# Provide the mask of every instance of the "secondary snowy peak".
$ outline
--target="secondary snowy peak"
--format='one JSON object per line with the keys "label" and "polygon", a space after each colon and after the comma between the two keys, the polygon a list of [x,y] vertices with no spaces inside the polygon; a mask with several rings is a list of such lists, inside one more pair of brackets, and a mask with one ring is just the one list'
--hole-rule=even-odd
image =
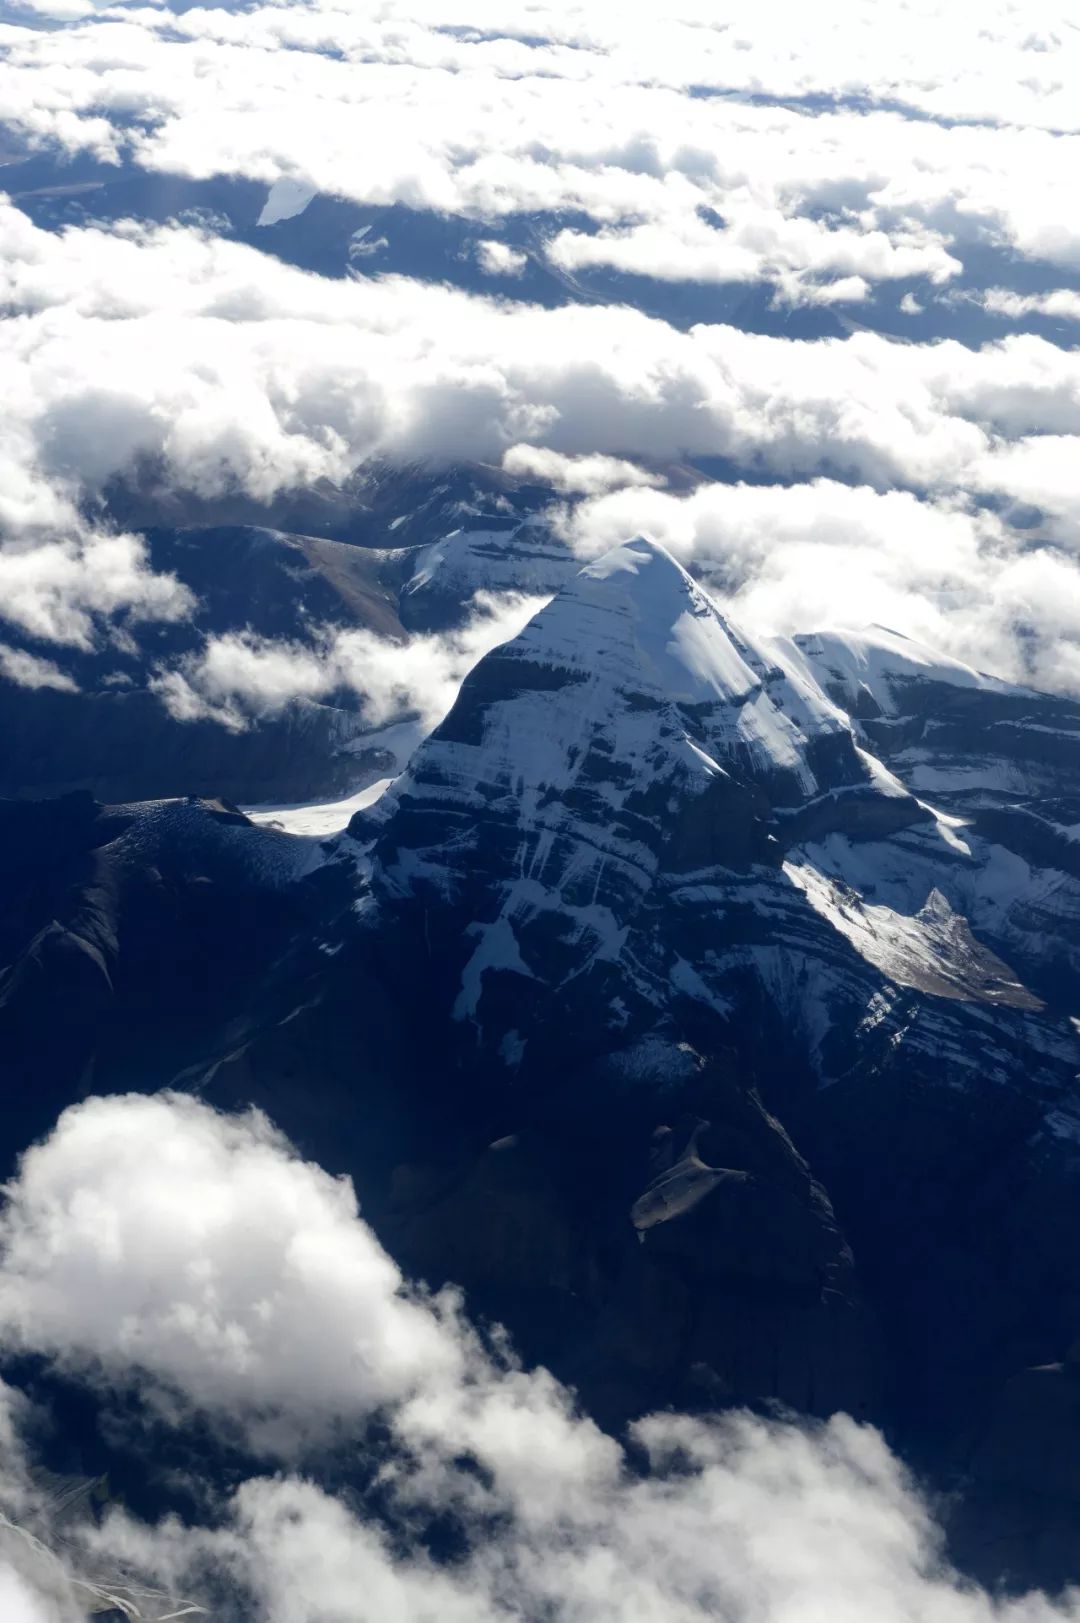
{"label": "secondary snowy peak", "polygon": [[931,683],[995,694],[1022,694],[1027,691],[999,680],[911,638],[881,626],[872,626],[864,631],[828,630],[795,636],[791,645],[807,672],[847,709],[858,715],[894,715],[902,707],[904,690],[912,683]]}
{"label": "secondary snowy peak", "polygon": [[901,864],[885,848],[842,852],[835,841],[826,864],[834,877],[881,902],[900,897],[905,910],[918,905],[931,882],[939,888],[1042,997],[1073,1007],[1075,976],[1080,966],[1080,704],[1068,697],[1038,692],[988,676],[899,635],[876,627],[863,634],[832,632],[796,638],[793,648],[834,699],[848,709],[861,741],[911,793],[941,813],[956,835],[961,859],[931,876],[908,849]]}
{"label": "secondary snowy peak", "polygon": [[1038,867],[1058,869],[1080,881],[1080,850],[1075,837],[1080,824],[1080,705],[1076,700],[1006,683],[879,627],[861,635],[835,632],[795,638],[792,650],[835,700],[848,710],[860,739],[910,791],[943,810],[962,816],[974,832],[1007,845]]}
{"label": "secondary snowy peak", "polygon": [[415,549],[409,556],[400,605],[403,622],[412,629],[434,629],[465,622],[475,610],[474,600],[479,593],[514,593],[530,596],[550,596],[561,588],[581,565],[569,547],[538,518],[531,517],[522,522],[489,520],[451,531],[433,543]]}

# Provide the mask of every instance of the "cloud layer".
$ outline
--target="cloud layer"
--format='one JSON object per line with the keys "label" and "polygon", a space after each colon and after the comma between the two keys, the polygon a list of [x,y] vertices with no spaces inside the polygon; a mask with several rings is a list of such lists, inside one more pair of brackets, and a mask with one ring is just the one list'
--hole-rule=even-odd
{"label": "cloud layer", "polygon": [[725,456],[796,477],[831,464],[844,475],[917,487],[972,485],[1006,491],[1016,488],[999,449],[1080,433],[1080,356],[1030,334],[1009,335],[976,351],[954,342],[912,347],[866,331],[841,339],[798,341],[702,324],[684,332],[623,306],[540,308],[475,296],[402,278],[332,280],[299,271],[246,247],[182,227],[85,227],[47,233],[9,204],[0,219],[7,306],[21,316],[4,331],[4,358],[11,381],[8,482],[35,480],[43,513],[27,515],[8,497],[8,523],[47,522],[66,487],[94,491],[141,458],[162,460],[172,482],[211,497],[238,486],[260,500],[320,478],[341,478],[365,457],[495,460],[514,445],[539,445],[566,455]]}
{"label": "cloud layer", "polygon": [[63,33],[9,29],[2,93],[10,118],[31,137],[172,173],[291,181],[374,205],[391,202],[483,219],[541,211],[577,210],[604,228],[599,237],[570,228],[551,250],[560,265],[607,264],[663,277],[787,282],[789,297],[838,277],[851,278],[850,299],[866,284],[914,276],[947,282],[960,268],[956,255],[989,236],[1023,255],[1077,268],[1080,238],[1070,224],[1077,113],[1069,88],[1078,52],[1067,6],[1050,3],[1018,11],[1002,0],[967,18],[940,0],[926,0],[885,17],[872,0],[834,0],[807,22],[796,7],[728,6],[721,17],[697,3],[640,7],[539,5],[519,28],[485,0],[469,0],[451,12],[412,0],[366,13],[331,0],[276,6],[98,11],[78,0],[33,0],[37,10],[88,21]]}
{"label": "cloud layer", "polygon": [[[5,648],[34,639],[26,658],[3,657],[0,674],[25,686],[70,686],[63,649],[85,649],[193,611],[184,587],[151,568],[141,539],[108,523],[108,493],[118,477],[212,501],[273,502],[289,491],[345,481],[367,459],[491,462],[583,505],[563,523],[584,551],[644,529],[671,543],[749,616],[779,627],[882,620],[1004,674],[1074,691],[1080,683],[1077,551],[1080,535],[1080,357],[1024,326],[1073,321],[1080,306],[1080,237],[1070,223],[1080,130],[1072,87],[1080,62],[1067,7],[994,2],[969,19],[941,0],[921,0],[887,16],[870,0],[832,0],[807,22],[796,7],[647,7],[536,5],[520,27],[486,0],[446,8],[412,0],[363,12],[332,0],[183,9],[34,1],[64,28],[6,25],[0,34],[0,91],[14,129],[45,152],[94,154],[123,173],[249,178],[274,190],[268,220],[316,191],[473,221],[476,236],[461,250],[485,295],[378,273],[383,231],[355,238],[347,276],[314,276],[231,238],[229,221],[211,208],[197,225],[93,222],[93,191],[66,230],[44,230],[14,201],[0,207],[0,293],[6,414],[0,436],[0,624]],[[292,698],[367,691],[372,714],[387,710],[380,648],[336,634],[267,644],[240,630],[156,678],[174,716],[211,716],[234,728]],[[758,290],[776,309],[831,304],[862,320],[933,318],[945,332],[976,310],[998,341],[904,343],[847,322],[847,336],[818,341],[741,330],[732,319],[680,326],[578,287],[579,277],[622,270],[645,279],[607,289],[683,282]],[[444,711],[462,655],[421,641],[399,656],[403,691],[423,674],[426,715]],[[656,468],[692,457],[738,482],[680,503],[656,489]],[[552,309],[527,302],[539,267],[567,297]]]}
{"label": "cloud layer", "polygon": [[[864,331],[843,340],[795,341],[706,325],[684,332],[625,307],[537,309],[402,279],[328,281],[190,227],[85,227],[49,234],[9,204],[0,214],[8,307],[22,313],[0,336],[10,390],[0,453],[0,511],[10,539],[0,551],[0,618],[18,631],[61,647],[86,648],[118,627],[190,613],[192,597],[173,577],[152,572],[139,537],[105,532],[85,516],[110,480],[151,462],[165,483],[213,499],[240,488],[259,502],[325,478],[341,482],[366,457],[502,460],[508,472],[587,499],[565,525],[587,552],[646,530],[735,594],[746,616],[786,630],[879,620],[1005,675],[1074,691],[1080,678],[1080,581],[1073,555],[1080,538],[1080,355],[1028,333],[972,350],[955,343],[910,347]],[[391,695],[423,688],[416,707],[437,721],[473,656],[514,628],[512,609],[463,647],[420,639],[398,654],[358,630],[303,644],[265,644],[241,633],[216,641],[156,683],[174,716],[212,716],[233,728],[296,697],[322,697],[343,686],[366,694],[375,721],[389,717]],[[715,456],[783,484],[708,486],[685,502],[648,488],[658,480],[626,458],[672,459]],[[69,685],[62,668],[38,660],[3,663],[6,676],[27,685]],[[1041,513],[1041,529],[1016,531],[1005,520],[1015,505]],[[852,483],[813,477],[824,466]]]}

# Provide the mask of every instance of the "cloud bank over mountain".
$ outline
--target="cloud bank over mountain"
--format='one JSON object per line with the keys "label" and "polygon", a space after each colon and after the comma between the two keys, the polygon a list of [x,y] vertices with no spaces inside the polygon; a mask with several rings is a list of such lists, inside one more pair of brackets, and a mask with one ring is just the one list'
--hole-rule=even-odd
{"label": "cloud bank over mountain", "polygon": [[[320,481],[342,481],[367,458],[489,461],[577,495],[620,484],[624,493],[589,501],[566,521],[573,535],[610,542],[643,529],[697,557],[679,537],[710,520],[713,539],[757,525],[761,553],[793,603],[807,605],[794,555],[777,538],[790,537],[819,581],[820,546],[850,545],[850,515],[870,553],[843,576],[843,595],[814,593],[814,619],[885,620],[1004,673],[1071,689],[1077,679],[1076,448],[1080,440],[1080,364],[1075,353],[1034,334],[1012,334],[976,350],[954,342],[910,346],[864,330],[837,339],[799,340],[700,324],[686,331],[623,306],[543,308],[396,277],[330,280],[190,226],[85,225],[47,232],[9,203],[1,219],[7,308],[5,374],[10,381],[0,497],[8,540],[0,557],[4,620],[43,642],[79,648],[116,625],[181,618],[191,607],[190,592],[148,566],[138,535],[109,533],[96,510],[111,482],[150,467],[163,485],[213,500],[237,489],[261,503]],[[659,482],[633,459],[722,458],[756,483],[710,485],[689,504],[638,488]],[[727,543],[716,580],[791,628],[739,542]],[[1041,523],[1010,524],[1015,508],[1039,510]]]}
{"label": "cloud bank over mountain", "polygon": [[[34,645],[4,673],[29,686],[74,680],[54,649],[78,649],[191,613],[191,592],[149,563],[140,539],[109,516],[114,482],[138,478],[214,501],[238,491],[259,502],[345,479],[367,459],[495,462],[586,502],[564,524],[585,548],[644,529],[707,565],[748,611],[789,626],[789,603],[853,623],[882,619],[1010,675],[1072,690],[1077,686],[1080,375],[1075,351],[1037,323],[1073,320],[1080,242],[1069,222],[1080,129],[1067,87],[1079,47],[1065,7],[992,5],[975,26],[935,0],[886,15],[868,0],[840,0],[810,22],[789,6],[775,27],[755,7],[651,9],[534,7],[520,28],[478,0],[452,12],[412,2],[361,14],[331,1],[182,9],[33,2],[0,36],[0,98],[15,148],[69,163],[96,162],[59,225],[35,223],[36,190],[16,187],[0,218],[6,409],[0,456],[0,615]],[[96,189],[112,175],[289,185],[306,208],[313,194],[475,223],[476,288],[443,285],[437,264],[426,275],[385,274],[386,234],[362,227],[348,274],[319,274],[282,261],[269,235],[245,244],[219,208],[154,221],[95,216]],[[653,313],[650,289],[666,283],[759,289],[767,307],[847,311],[832,338],[747,330],[738,317],[681,323]],[[679,504],[635,488],[656,483],[655,463],[718,459],[735,479]],[[846,548],[840,596],[806,590],[840,547]],[[974,309],[998,333],[975,343],[941,338]],[[779,524],[782,542],[741,542],[753,508],[757,525]],[[174,669],[162,681],[175,711],[191,673]],[[582,301],[575,290],[581,274],[608,277]],[[527,219],[532,233],[508,241],[499,232]],[[549,276],[542,304],[526,272]],[[312,686],[294,657],[297,697]]]}

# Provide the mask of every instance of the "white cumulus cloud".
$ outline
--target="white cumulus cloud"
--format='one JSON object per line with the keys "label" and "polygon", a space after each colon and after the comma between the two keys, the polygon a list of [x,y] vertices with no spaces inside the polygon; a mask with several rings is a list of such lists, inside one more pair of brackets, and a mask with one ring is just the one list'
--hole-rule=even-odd
{"label": "white cumulus cloud", "polygon": [[[811,286],[824,265],[840,261],[869,281],[908,273],[950,278],[960,255],[989,236],[1028,256],[1077,268],[1080,238],[1070,222],[1077,114],[1070,86],[1080,68],[1068,6],[1051,1],[1020,13],[1005,0],[969,12],[932,0],[888,14],[873,0],[828,0],[807,19],[795,4],[728,6],[719,14],[691,0],[670,7],[564,4],[530,6],[527,26],[517,26],[486,0],[468,0],[450,14],[421,0],[404,0],[373,12],[329,0],[245,7],[109,8],[103,17],[88,0],[34,0],[42,9],[85,21],[62,30],[10,29],[0,87],[9,119],[30,137],[199,178],[227,172],[274,184],[281,179],[374,204],[394,202],[485,219],[517,212],[580,210],[608,229],[592,242],[576,230],[560,241],[557,254],[674,277],[756,279],[784,267]],[[722,229],[702,234],[700,207],[721,215]]]}
{"label": "white cumulus cloud", "polygon": [[26,1152],[3,1217],[0,1318],[6,1343],[51,1353],[62,1366],[102,1371],[109,1380],[138,1372],[207,1409],[236,1417],[266,1446],[290,1449],[308,1435],[407,1395],[418,1383],[451,1377],[461,1364],[457,1340],[442,1327],[437,1304],[422,1303],[407,1293],[397,1269],[359,1218],[352,1186],[303,1161],[261,1115],[226,1118],[188,1097],[98,1099],[65,1113],[48,1142]]}
{"label": "white cumulus cloud", "polygon": [[477,243],[477,259],[482,271],[489,275],[520,276],[524,270],[528,261],[525,253],[495,239],[485,239]]}
{"label": "white cumulus cloud", "polygon": [[253,719],[277,713],[296,700],[320,700],[343,689],[357,696],[364,719],[373,729],[401,719],[415,719],[418,737],[430,731],[448,713],[469,670],[492,648],[514,636],[546,599],[513,593],[494,595],[481,592],[473,599],[471,616],[464,626],[442,634],[418,634],[402,642],[384,638],[366,629],[325,628],[306,642],[261,637],[247,631],[208,637],[199,651],[152,678],[150,685],[176,720],[212,719],[236,732],[245,729]]}
{"label": "white cumulus cloud", "polygon": [[0,675],[16,686],[32,689],[49,688],[59,691],[78,692],[78,684],[53,661],[32,654],[24,650],[0,643]]}
{"label": "white cumulus cloud", "polygon": [[663,482],[659,476],[636,464],[618,458],[597,453],[591,455],[571,456],[540,446],[522,444],[510,448],[502,457],[502,468],[512,477],[526,480],[533,479],[561,493],[591,495],[618,488],[654,486]]}

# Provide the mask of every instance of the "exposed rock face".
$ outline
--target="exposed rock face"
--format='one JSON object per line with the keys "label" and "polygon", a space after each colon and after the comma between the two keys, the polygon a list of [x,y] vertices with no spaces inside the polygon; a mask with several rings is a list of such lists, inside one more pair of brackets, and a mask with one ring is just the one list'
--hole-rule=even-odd
{"label": "exposed rock face", "polygon": [[[352,746],[362,743],[359,719],[327,705],[303,701],[236,734],[212,719],[174,720],[150,690],[92,690],[73,694],[44,688],[32,691],[0,687],[0,725],[9,747],[3,788],[39,796],[85,791],[110,802],[186,792],[261,803],[346,794],[355,787],[359,763]],[[384,756],[372,750],[372,777],[377,777]]]}
{"label": "exposed rock face", "polygon": [[749,1101],[721,1123],[689,1118],[654,1135],[653,1178],[630,1212],[641,1246],[641,1317],[664,1298],[683,1334],[679,1354],[691,1375],[714,1385],[729,1402],[775,1399],[806,1412],[831,1412],[838,1402],[860,1413],[878,1396],[872,1342],[848,1247],[837,1226],[830,1202],[777,1122]]}
{"label": "exposed rock face", "polygon": [[1080,1373],[1073,1358],[1058,1363],[1027,1369],[1012,1377],[996,1396],[964,1462],[963,1491],[958,1499],[950,1528],[954,1553],[967,1569],[994,1582],[1005,1578],[1015,1588],[1040,1586],[1052,1589],[1076,1582],[1076,1529],[1080,1506]]}
{"label": "exposed rock face", "polygon": [[509,1322],[532,1353],[558,1365],[583,1392],[592,1411],[615,1418],[657,1403],[701,1404],[776,1401],[806,1412],[826,1414],[841,1406],[865,1414],[881,1395],[876,1337],[829,1200],[774,1119],[719,1077],[710,1088],[717,1120],[687,1117],[652,1132],[613,1129],[603,1113],[613,1105],[594,1079],[592,1106],[560,1112],[449,1164],[398,1168],[382,1232],[411,1269],[434,1281],[469,1279],[473,1299]]}
{"label": "exposed rock face", "polygon": [[311,872],[311,851],[282,835],[253,827],[235,808],[221,802],[177,801],[101,807],[88,795],[77,794],[42,803],[0,801],[0,882],[5,900],[0,923],[0,1037],[8,1111],[4,1142],[8,1155],[48,1128],[60,1108],[85,1091],[159,1084],[217,1055],[271,966],[329,905],[334,881],[330,870]]}

